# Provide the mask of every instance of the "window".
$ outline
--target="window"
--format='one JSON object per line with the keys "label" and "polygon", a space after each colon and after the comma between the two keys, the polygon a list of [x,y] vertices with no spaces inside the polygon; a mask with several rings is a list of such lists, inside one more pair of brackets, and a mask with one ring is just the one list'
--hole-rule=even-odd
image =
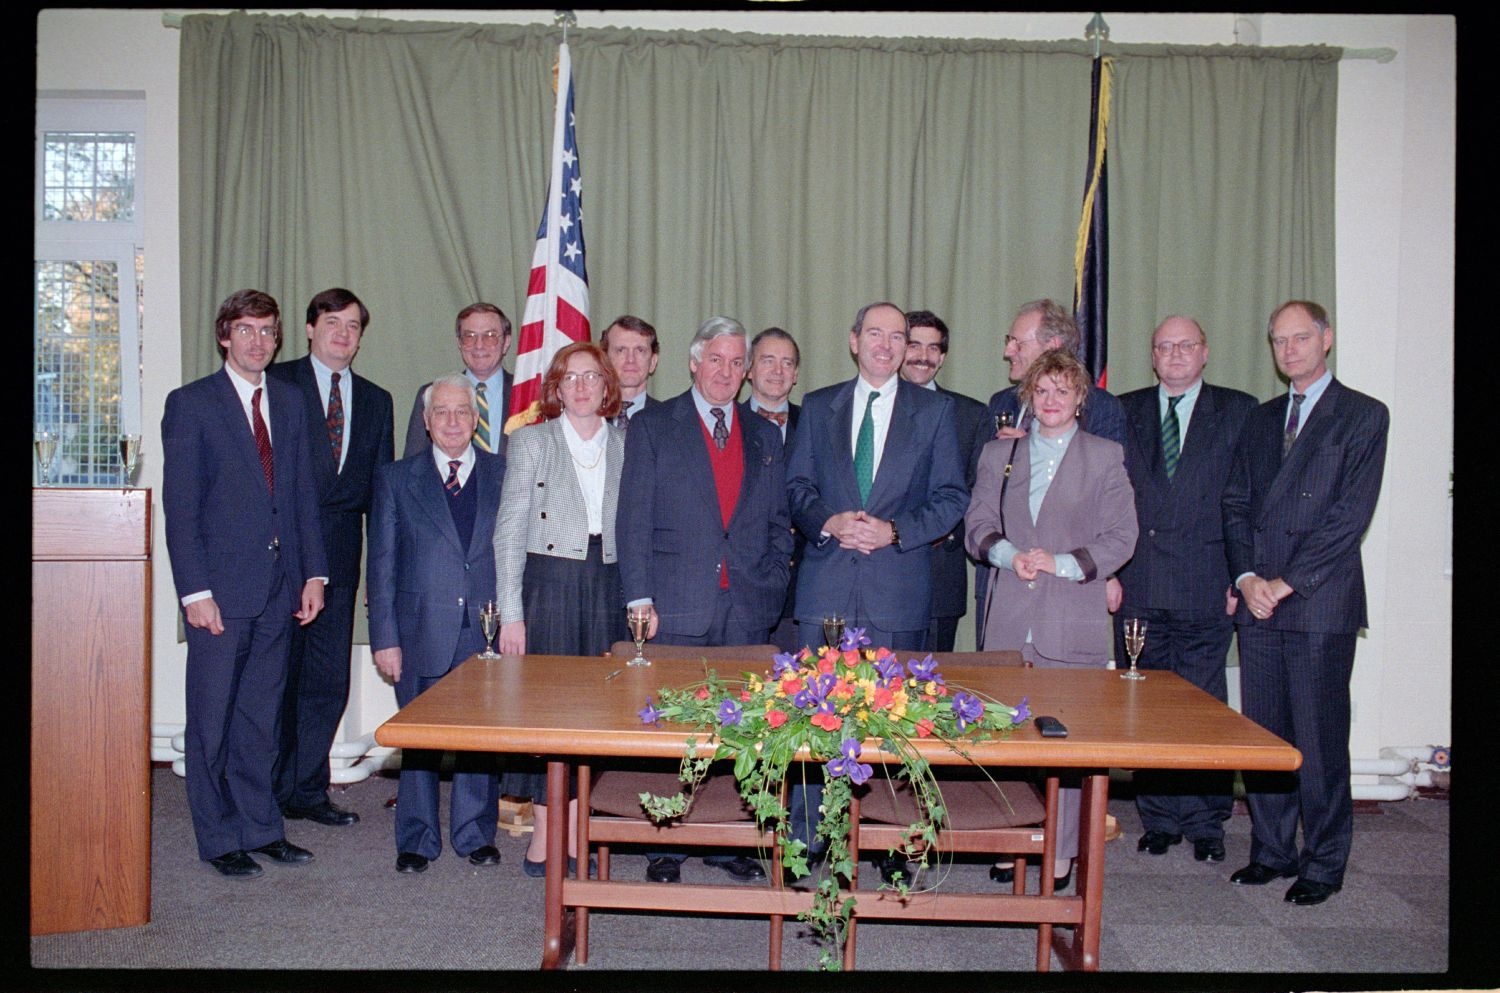
{"label": "window", "polygon": [[143,316],[142,206],[139,195],[140,138],[144,130],[144,100],[140,94],[43,94],[37,100],[34,290],[34,430],[50,432],[58,442],[50,473],[54,484],[77,486],[121,485],[120,435],[140,433],[140,332]]}

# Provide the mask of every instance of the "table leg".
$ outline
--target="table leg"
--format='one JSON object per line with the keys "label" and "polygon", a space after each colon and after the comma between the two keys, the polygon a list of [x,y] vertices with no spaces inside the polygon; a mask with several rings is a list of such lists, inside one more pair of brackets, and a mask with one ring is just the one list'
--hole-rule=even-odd
{"label": "table leg", "polygon": [[1080,837],[1079,852],[1074,869],[1076,893],[1084,902],[1082,922],[1073,929],[1072,942],[1054,941],[1054,946],[1066,969],[1096,972],[1099,968],[1099,950],[1102,925],[1102,904],[1105,850],[1105,817],[1107,806],[1109,777],[1107,770],[1092,770],[1083,777],[1080,818]]}
{"label": "table leg", "polygon": [[572,917],[563,906],[563,885],[566,868],[567,815],[569,800],[568,780],[569,763],[549,759],[547,766],[547,843],[544,900],[544,947],[541,968],[550,970],[563,968],[572,949]]}

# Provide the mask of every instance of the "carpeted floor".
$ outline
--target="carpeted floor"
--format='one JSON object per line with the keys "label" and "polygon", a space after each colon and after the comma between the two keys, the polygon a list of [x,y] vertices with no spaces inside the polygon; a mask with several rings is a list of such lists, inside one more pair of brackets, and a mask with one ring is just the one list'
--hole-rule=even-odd
{"label": "carpeted floor", "polygon": [[[153,774],[153,920],[143,927],[31,938],[32,975],[47,978],[47,970],[535,970],[540,956],[542,883],[519,872],[526,839],[500,832],[501,866],[479,869],[447,852],[421,876],[394,873],[392,778],[376,777],[337,793],[338,803],[360,813],[360,824],[339,829],[288,821],[288,838],[316,852],[315,862],[296,869],[269,864],[261,878],[226,881],[196,859],[182,780],[162,768]],[[1356,815],[1354,855],[1343,890],[1320,908],[1298,908],[1283,902],[1284,882],[1258,888],[1231,886],[1227,875],[1248,861],[1250,821],[1241,809],[1227,824],[1228,860],[1221,865],[1194,862],[1188,843],[1157,857],[1136,852],[1139,824],[1127,783],[1119,783],[1109,806],[1126,835],[1108,846],[1101,964],[1111,973],[1348,973],[1441,974],[1448,968],[1449,806],[1444,798],[1361,805]],[[767,925],[761,921],[594,912],[589,962],[574,973],[608,970],[763,970]],[[1035,930],[1008,926],[924,926],[866,923],[857,932],[860,970],[982,971],[1025,972],[1033,965]],[[786,924],[785,970],[809,969],[816,964],[816,950],[795,921]],[[987,863],[976,861],[948,866],[943,886],[958,890],[988,890]],[[692,858],[684,865],[684,881],[725,881],[722,872]],[[640,877],[644,856],[616,854],[616,877]],[[1330,975],[1328,988],[1348,988]]]}

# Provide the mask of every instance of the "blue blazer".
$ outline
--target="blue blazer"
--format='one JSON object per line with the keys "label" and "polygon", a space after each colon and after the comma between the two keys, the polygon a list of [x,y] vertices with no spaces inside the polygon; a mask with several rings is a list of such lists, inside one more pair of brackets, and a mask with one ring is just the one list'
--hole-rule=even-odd
{"label": "blue blazer", "polygon": [[1295,590],[1265,621],[1254,619],[1242,597],[1235,622],[1275,630],[1348,634],[1368,625],[1360,545],[1374,512],[1383,476],[1389,416],[1384,403],[1332,381],[1306,420],[1284,462],[1281,453],[1288,398],[1284,393],[1256,408],[1249,417],[1236,448],[1233,467],[1223,497],[1223,519],[1231,576],[1252,572],[1265,579],[1282,578]]}
{"label": "blue blazer", "polygon": [[900,380],[879,468],[865,510],[875,518],[895,520],[901,543],[866,554],[841,549],[837,541],[822,535],[822,527],[835,513],[860,509],[861,503],[854,470],[852,446],[854,379],[807,394],[788,458],[788,490],[793,521],[807,539],[799,570],[795,616],[800,623],[819,623],[825,614],[843,610],[857,584],[872,623],[888,631],[924,631],[929,627],[931,600],[931,543],[946,536],[963,517],[970,496],[959,451],[953,399]]}
{"label": "blue blazer", "polygon": [[500,501],[505,464],[504,457],[475,450],[476,462],[466,486],[478,486],[475,524],[468,546],[462,545],[430,447],[410,457],[386,465],[377,470],[369,529],[368,595],[371,650],[402,648],[402,679],[410,675],[439,676],[449,671],[458,650],[466,614],[471,632],[479,631],[479,609],[495,595],[494,527]]}
{"label": "blue blazer", "polygon": [[[932,614],[934,618],[964,616],[968,607],[968,558],[964,545],[964,528],[962,518],[950,533],[932,547]],[[980,453],[986,443],[994,437],[993,419],[983,403],[965,395],[939,387],[939,391],[953,399],[960,462],[965,468],[965,484],[971,491],[974,485]]]}
{"label": "blue blazer", "polygon": [[720,586],[719,565],[727,560],[732,613],[744,627],[772,629],[779,621],[788,585],[793,544],[787,507],[783,445],[778,427],[739,403],[733,416],[742,438],[745,474],[727,530],[724,526],[700,418],[690,390],[670,400],[650,405],[632,417],[627,431],[616,528],[625,602],[652,597],[662,632],[697,637],[708,632]]}
{"label": "blue blazer", "polygon": [[299,359],[275,364],[267,369],[268,374],[298,389],[305,412],[313,484],[318,499],[321,529],[328,561],[330,587],[358,587],[365,519],[369,511],[375,470],[393,460],[393,402],[390,393],[349,369],[345,371],[353,378],[350,428],[342,471],[336,472],[327,438],[327,420],[317,380],[308,356]]}
{"label": "blue blazer", "polygon": [[1119,573],[1126,607],[1164,610],[1223,617],[1225,591],[1232,581],[1225,549],[1221,500],[1239,436],[1257,400],[1246,392],[1205,384],[1201,386],[1173,477],[1168,479],[1162,461],[1159,386],[1135,390],[1120,397],[1126,416],[1125,464],[1134,492],[1139,533],[1133,558]]}
{"label": "blue blazer", "polygon": [[271,376],[261,378],[269,401],[269,427],[273,453],[274,498],[267,485],[250,425],[226,369],[169,392],[162,422],[164,479],[162,497],[169,557],[178,597],[210,589],[223,618],[252,618],[264,612],[278,567],[278,551],[271,546],[279,540],[279,563],[297,594],[310,577],[329,576],[315,498],[300,397],[295,390]]}

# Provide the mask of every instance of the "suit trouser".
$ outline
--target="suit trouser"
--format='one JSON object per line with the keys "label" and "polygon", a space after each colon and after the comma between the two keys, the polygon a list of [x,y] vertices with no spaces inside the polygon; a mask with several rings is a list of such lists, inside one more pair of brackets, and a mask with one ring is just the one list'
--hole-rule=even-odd
{"label": "suit trouser", "polygon": [[350,681],[350,659],[356,590],[349,586],[330,586],[326,588],[324,609],[310,625],[293,627],[287,681],[282,703],[280,747],[275,774],[276,797],[282,807],[314,808],[326,803],[330,774],[329,752],[347,703]]}
{"label": "suit trouser", "polygon": [[[1128,659],[1123,650],[1123,617],[1138,617],[1147,623],[1146,646],[1139,659],[1140,669],[1173,671],[1221,702],[1227,702],[1226,656],[1233,631],[1232,620],[1220,610],[1215,613],[1189,614],[1180,611],[1124,607],[1115,615],[1116,659]],[[1184,835],[1191,840],[1223,840],[1223,822],[1232,815],[1232,774],[1228,772],[1148,770],[1135,771],[1136,803],[1144,830]]]}
{"label": "suit trouser", "polygon": [[[1243,773],[1253,822],[1251,860],[1274,869],[1296,872],[1301,879],[1341,886],[1352,844],[1352,799],[1349,756],[1350,704],[1349,686],[1357,634],[1281,631],[1241,624],[1239,634],[1242,705],[1245,716],[1297,747],[1304,759],[1298,771],[1291,774]],[[1304,843],[1299,854],[1295,838],[1300,819]]]}
{"label": "suit trouser", "polygon": [[279,569],[261,615],[247,618],[222,618],[224,633],[215,636],[202,628],[186,626],[188,653],[185,677],[186,719],[185,745],[186,791],[200,858],[206,860],[232,852],[257,848],[284,837],[283,819],[274,795],[272,773],[276,752],[278,711],[285,683],[291,630],[299,594]]}
{"label": "suit trouser", "polygon": [[[439,771],[444,752],[403,748],[395,820],[395,840],[398,853],[412,852],[434,861],[442,851],[439,812]],[[463,856],[494,842],[498,818],[498,774],[494,755],[488,753],[456,752],[450,801],[450,839],[455,852]],[[404,671],[396,684],[397,706],[404,707],[448,673],[426,676]],[[450,668],[483,648],[481,634],[466,627]],[[408,658],[402,664],[415,666],[416,660]]]}

